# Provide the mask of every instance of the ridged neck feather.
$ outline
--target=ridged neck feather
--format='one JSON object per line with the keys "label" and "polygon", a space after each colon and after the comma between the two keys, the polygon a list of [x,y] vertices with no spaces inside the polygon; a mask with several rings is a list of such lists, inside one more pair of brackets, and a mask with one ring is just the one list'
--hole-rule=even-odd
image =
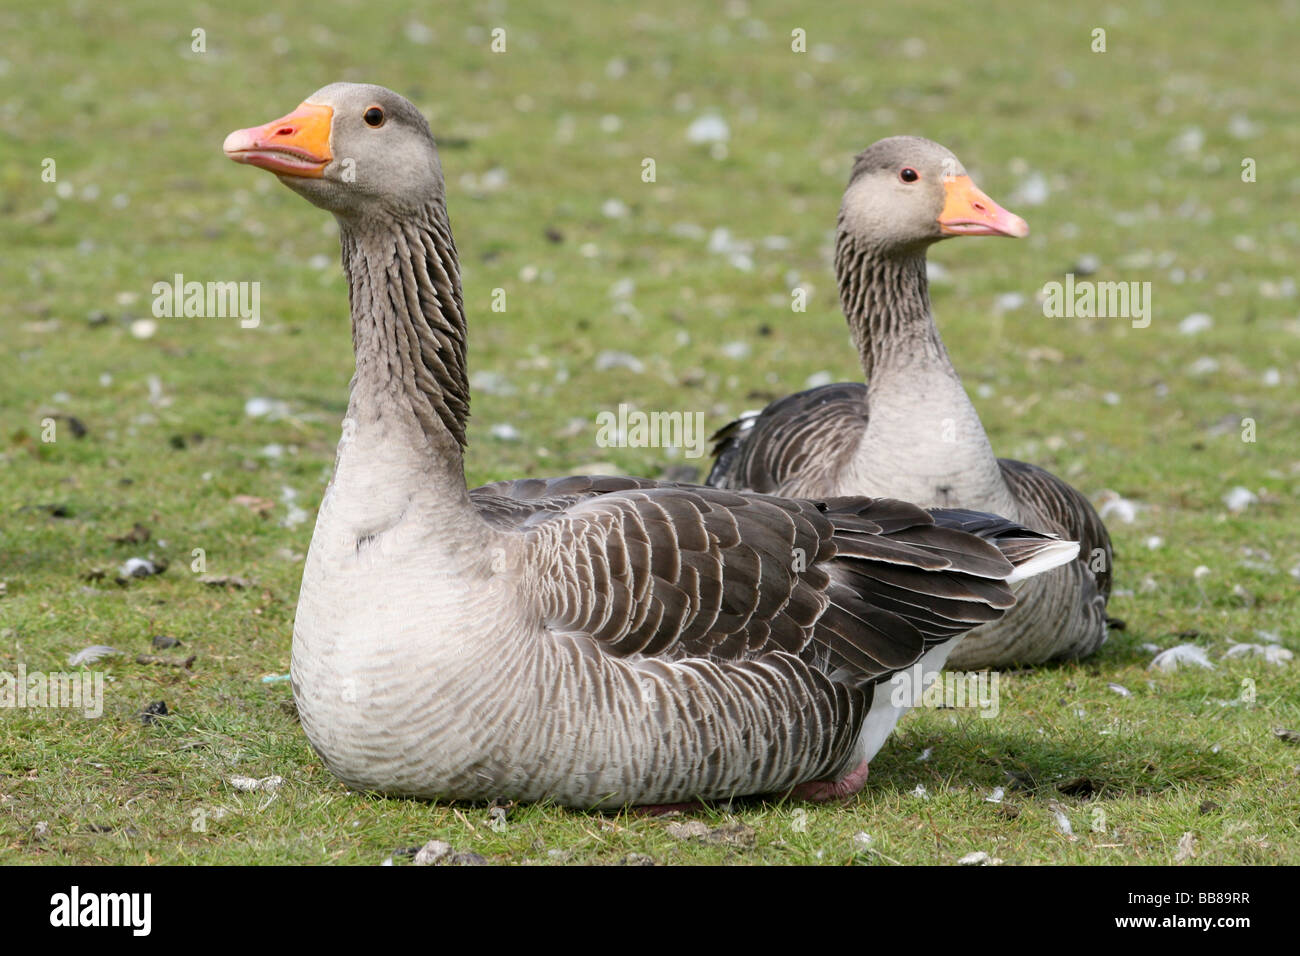
{"label": "ridged neck feather", "polygon": [[438,453],[463,453],[470,400],[466,368],[466,328],[457,254],[445,207],[440,197],[415,213],[392,219],[341,220],[342,262],[348,278],[356,372],[352,387],[354,399],[396,409],[399,415],[411,415]]}
{"label": "ridged neck feather", "polygon": [[841,226],[837,234],[835,267],[841,303],[870,386],[881,372],[918,365],[952,366],[931,314],[924,246],[904,252],[884,249],[848,232]]}

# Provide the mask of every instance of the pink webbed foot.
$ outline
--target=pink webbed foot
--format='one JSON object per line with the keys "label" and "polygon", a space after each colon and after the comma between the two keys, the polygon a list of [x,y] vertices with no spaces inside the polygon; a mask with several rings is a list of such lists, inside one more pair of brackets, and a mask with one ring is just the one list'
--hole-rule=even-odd
{"label": "pink webbed foot", "polygon": [[860,791],[868,778],[868,764],[865,760],[857,767],[839,780],[811,781],[797,785],[789,792],[793,798],[814,802],[829,802],[847,799]]}

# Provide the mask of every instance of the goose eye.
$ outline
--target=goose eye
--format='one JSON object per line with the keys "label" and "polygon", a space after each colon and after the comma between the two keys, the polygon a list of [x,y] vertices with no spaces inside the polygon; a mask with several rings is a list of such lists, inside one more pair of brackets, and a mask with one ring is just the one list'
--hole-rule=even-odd
{"label": "goose eye", "polygon": [[382,125],[385,117],[382,109],[378,107],[372,106],[366,110],[363,116],[364,121],[371,127],[378,127]]}
{"label": "goose eye", "polygon": [[902,181],[909,184],[918,181],[920,177],[916,170],[910,167],[904,167],[900,172],[899,176]]}

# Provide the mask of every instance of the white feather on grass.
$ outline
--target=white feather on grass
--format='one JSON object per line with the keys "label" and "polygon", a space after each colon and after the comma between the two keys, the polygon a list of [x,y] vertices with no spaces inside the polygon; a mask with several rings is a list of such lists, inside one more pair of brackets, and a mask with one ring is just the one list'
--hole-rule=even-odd
{"label": "white feather on grass", "polygon": [[68,656],[68,665],[77,666],[93,664],[107,657],[120,655],[125,653],[115,648],[107,645],[93,645],[82,649]]}

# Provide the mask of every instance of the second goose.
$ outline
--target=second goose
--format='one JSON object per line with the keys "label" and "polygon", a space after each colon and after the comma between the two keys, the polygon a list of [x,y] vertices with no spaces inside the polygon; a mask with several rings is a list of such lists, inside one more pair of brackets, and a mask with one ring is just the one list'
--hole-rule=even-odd
{"label": "second goose", "polygon": [[838,217],[835,263],[839,293],[867,382],[826,385],[779,399],[758,414],[732,423],[718,433],[709,486],[791,496],[888,495],[931,506],[972,508],[1000,514],[1031,527],[1081,542],[1079,560],[1024,585],[1016,608],[998,621],[979,628],[949,646],[950,665],[989,667],[1086,656],[1107,638],[1106,606],[1111,582],[1111,544],[1105,527],[1087,499],[1067,483],[1033,464],[997,458],[941,339],[930,309],[925,255],[931,244],[952,236],[1026,236],[1029,226],[977,189],[958,159],[942,145],[916,137],[893,137],[876,142],[857,157]]}

